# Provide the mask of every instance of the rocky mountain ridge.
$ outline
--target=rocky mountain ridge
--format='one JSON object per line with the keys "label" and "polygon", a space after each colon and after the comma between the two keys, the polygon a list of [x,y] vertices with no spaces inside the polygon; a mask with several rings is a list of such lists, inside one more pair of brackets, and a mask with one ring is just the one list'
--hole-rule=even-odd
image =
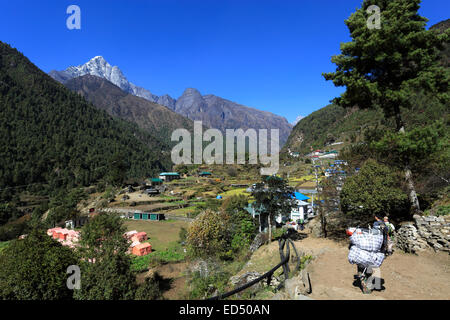
{"label": "rocky mountain ridge", "polygon": [[212,128],[216,128],[223,132],[227,129],[241,129],[246,130],[250,128],[259,129],[279,129],[279,136],[281,146],[286,141],[292,129],[292,125],[283,117],[279,116],[267,111],[263,111],[245,106],[211,94],[206,95],[202,95],[197,89],[191,88],[186,89],[182,95],[176,100],[167,94],[160,96],[154,95],[149,90],[139,87],[128,81],[118,66],[112,66],[101,56],[96,56],[85,64],[74,67],[70,67],[62,71],[52,71],[48,74],[61,83],[66,84],[72,79],[87,75],[97,76],[109,81],[124,91],[132,95],[137,96],[166,107],[192,120],[201,120],[204,126]]}

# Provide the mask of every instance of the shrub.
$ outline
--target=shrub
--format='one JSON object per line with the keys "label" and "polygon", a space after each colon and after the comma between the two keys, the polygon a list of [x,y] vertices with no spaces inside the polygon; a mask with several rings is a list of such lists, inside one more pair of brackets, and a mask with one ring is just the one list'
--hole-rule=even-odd
{"label": "shrub", "polygon": [[190,282],[190,286],[189,299],[203,299],[212,296],[214,292],[219,291],[219,293],[224,293],[229,279],[231,274],[223,271],[217,271],[205,277],[204,277],[197,271],[192,274]]}
{"label": "shrub", "polygon": [[310,261],[314,259],[315,258],[311,255],[304,255],[300,257],[300,262],[299,269],[302,270],[303,270]]}
{"label": "shrub", "polygon": [[229,167],[228,167],[226,171],[229,176],[232,177],[236,177],[237,175],[237,171],[235,167],[231,166]]}
{"label": "shrub", "polygon": [[340,194],[341,204],[341,208],[343,212],[363,222],[372,221],[374,214],[389,215],[393,218],[397,218],[405,215],[409,213],[408,206],[408,195],[399,188],[398,181],[401,181],[397,174],[388,167],[380,164],[373,160],[368,160],[362,167],[359,173],[351,177],[347,178]]}
{"label": "shrub", "polygon": [[186,240],[187,236],[187,232],[186,228],[182,227],[181,228],[179,232],[179,243],[184,243]]}
{"label": "shrub", "polygon": [[248,205],[248,197],[244,195],[239,195],[230,197],[225,200],[222,205],[222,209],[230,215],[230,224],[231,244],[231,248],[236,251],[244,250],[249,247],[256,233],[256,226],[250,214],[243,209]]}
{"label": "shrub", "polygon": [[272,240],[276,240],[282,236],[282,235],[286,233],[286,229],[282,228],[276,228],[272,234]]}
{"label": "shrub", "polygon": [[436,211],[436,216],[444,216],[450,214],[450,205],[442,205],[444,206],[439,206]]}
{"label": "shrub", "polygon": [[190,224],[187,233],[187,239],[186,239],[189,252],[193,257],[210,256],[216,256],[228,251],[229,235],[229,225],[230,217],[227,213],[220,211],[205,210]]}

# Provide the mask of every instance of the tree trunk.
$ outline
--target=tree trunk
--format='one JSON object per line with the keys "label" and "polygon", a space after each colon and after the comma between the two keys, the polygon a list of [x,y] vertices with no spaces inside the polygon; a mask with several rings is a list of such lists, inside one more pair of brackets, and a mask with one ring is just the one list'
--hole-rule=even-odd
{"label": "tree trunk", "polygon": [[[409,193],[408,194],[412,211],[414,213],[416,213],[420,212],[420,207],[417,195],[412,177],[412,173],[408,163],[406,163],[405,166],[404,170],[405,174],[405,179]],[[398,133],[405,134],[405,130],[403,121],[401,117],[400,109],[397,107],[395,110],[395,117],[397,129]]]}
{"label": "tree trunk", "polygon": [[416,192],[412,177],[412,173],[408,165],[406,165],[405,168],[405,178],[409,192],[409,196],[411,207],[413,213],[417,213],[420,212],[420,206]]}
{"label": "tree trunk", "polygon": [[270,214],[268,214],[268,237],[269,235],[268,240],[269,245],[271,242],[272,233],[271,224]]}
{"label": "tree trunk", "polygon": [[261,213],[258,214],[259,222],[259,233],[263,232],[262,231],[261,220]]}
{"label": "tree trunk", "polygon": [[322,232],[323,237],[326,238],[327,236],[326,219],[324,209],[325,208],[321,207],[320,212],[320,217]]}

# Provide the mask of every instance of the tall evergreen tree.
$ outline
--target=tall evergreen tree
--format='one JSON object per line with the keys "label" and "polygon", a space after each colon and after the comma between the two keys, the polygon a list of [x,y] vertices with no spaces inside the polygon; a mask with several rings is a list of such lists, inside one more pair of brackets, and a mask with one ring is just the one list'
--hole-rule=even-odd
{"label": "tall evergreen tree", "polygon": [[133,299],[137,287],[135,281],[135,277],[131,269],[131,260],[130,256],[126,254],[128,247],[127,239],[123,236],[125,229],[121,220],[118,216],[101,213],[84,226],[82,232],[80,254],[82,258],[81,266],[81,289],[74,292],[74,298],[78,300],[114,300]]}
{"label": "tall evergreen tree", "polygon": [[[263,179],[263,183],[258,183],[252,193],[256,201],[253,203],[255,210],[259,211],[262,216],[267,219],[269,235],[269,242],[271,241],[272,233],[272,221],[279,215],[286,217],[290,213],[292,208],[296,205],[294,195],[294,191],[292,187],[288,186],[286,180],[275,176],[270,176]],[[263,221],[262,217],[261,221]]]}
{"label": "tall evergreen tree", "polygon": [[[382,108],[386,117],[395,117],[397,134],[405,134],[405,128],[401,114],[412,108],[410,96],[414,92],[420,92],[435,93],[443,101],[448,101],[449,71],[438,64],[438,51],[449,36],[449,31],[439,34],[425,29],[427,19],[419,15],[420,0],[365,0],[360,8],[348,18],[345,22],[349,29],[352,41],[341,44],[341,54],[332,57],[332,62],[337,64],[336,72],[323,74],[326,80],[332,80],[336,86],[346,86],[346,92],[332,101],[344,107],[375,108]],[[419,211],[420,209],[409,163],[405,161],[405,177],[409,191],[409,197],[413,211]],[[367,9],[372,5],[378,5],[381,13],[380,28],[368,28],[368,22],[373,11]]]}

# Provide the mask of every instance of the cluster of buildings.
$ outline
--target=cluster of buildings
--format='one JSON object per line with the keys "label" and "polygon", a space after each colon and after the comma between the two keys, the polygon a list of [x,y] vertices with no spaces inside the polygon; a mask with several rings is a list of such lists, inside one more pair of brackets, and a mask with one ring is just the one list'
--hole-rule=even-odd
{"label": "cluster of buildings", "polygon": [[344,169],[345,166],[347,166],[347,162],[342,160],[335,160],[334,163],[329,165],[329,168],[325,169],[324,172],[326,178],[335,176],[340,177],[346,178],[347,173]]}
{"label": "cluster of buildings", "polygon": [[144,232],[138,232],[135,230],[127,232],[123,235],[131,242],[128,252],[134,255],[139,256],[143,256],[148,254],[152,252],[152,248],[150,243],[146,242],[142,242],[148,240],[148,235]]}
{"label": "cluster of buildings", "polygon": [[[124,235],[131,243],[128,252],[134,255],[141,256],[146,255],[152,252],[152,248],[150,243],[142,241],[148,240],[147,232],[138,232],[135,230],[124,233]],[[60,242],[63,246],[67,246],[73,249],[73,248],[77,247],[80,239],[80,231],[70,230],[66,228],[56,227],[47,230],[47,235]]]}
{"label": "cluster of buildings", "polygon": [[78,244],[80,237],[80,231],[70,230],[66,228],[56,227],[57,228],[52,228],[47,230],[47,235],[52,237],[54,239],[61,243],[63,246],[67,246],[71,248],[75,248]]}

